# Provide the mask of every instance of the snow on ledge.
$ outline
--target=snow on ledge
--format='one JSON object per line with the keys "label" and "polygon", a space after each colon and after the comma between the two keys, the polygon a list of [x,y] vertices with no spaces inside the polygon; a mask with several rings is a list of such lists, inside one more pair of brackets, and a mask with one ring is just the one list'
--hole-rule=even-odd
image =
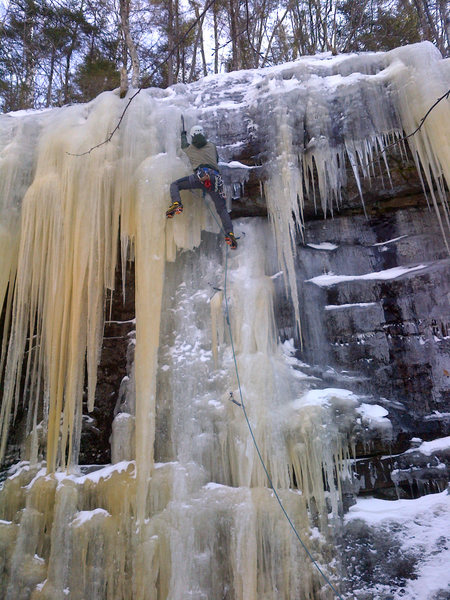
{"label": "snow on ledge", "polygon": [[404,238],[408,237],[408,235],[401,235],[401,236],[388,240],[384,242],[378,242],[371,245],[372,247],[383,246],[396,242]]}
{"label": "snow on ledge", "polygon": [[364,417],[371,420],[385,420],[384,417],[388,416],[388,411],[383,407],[377,404],[362,403],[356,410]]}
{"label": "snow on ledge", "polygon": [[431,494],[414,499],[385,500],[373,498],[358,498],[357,503],[349,508],[349,512],[345,517],[345,521],[357,519],[361,519],[372,525],[377,525],[384,521],[390,521],[404,522],[416,519],[418,515],[424,514],[448,512],[450,517],[450,494],[446,491],[435,494]]}
{"label": "snow on ledge", "polygon": [[71,523],[72,526],[77,527],[82,526],[85,522],[89,521],[95,517],[100,516],[104,518],[111,516],[109,512],[101,508],[97,508],[93,510],[88,510],[80,511],[76,513],[74,518]]}
{"label": "snow on ledge", "polygon": [[385,439],[390,439],[392,436],[392,424],[390,420],[387,416],[388,412],[385,408],[377,404],[360,403],[362,404],[356,408],[356,412],[360,415],[363,424],[371,430],[376,431]]}
{"label": "snow on ledge", "polygon": [[114,464],[107,465],[97,470],[80,477],[76,478],[77,483],[83,483],[88,480],[98,484],[100,480],[105,480],[110,478],[114,473],[122,473],[128,471],[131,466],[134,472],[135,470],[135,465],[134,461],[121,461]]}
{"label": "snow on ledge", "polygon": [[349,390],[340,388],[326,388],[324,389],[317,389],[309,391],[301,397],[293,401],[292,406],[293,409],[300,409],[306,406],[323,405],[328,405],[338,403],[349,407],[353,407],[358,403],[357,396]]}
{"label": "snow on ledge", "polygon": [[423,442],[416,450],[427,456],[429,456],[434,453],[444,450],[450,449],[450,436],[440,438],[427,442]]}
{"label": "snow on ledge", "polygon": [[323,242],[319,244],[307,243],[306,245],[314,249],[321,250],[325,250],[329,251],[334,250],[338,248],[338,245],[328,242]]}
{"label": "snow on ledge", "polygon": [[340,309],[357,308],[374,306],[378,306],[378,302],[367,302],[365,303],[353,303],[337,305],[326,305],[324,309],[328,311]]}
{"label": "snow on ledge", "polygon": [[78,473],[68,473],[65,471],[58,471],[48,474],[45,467],[41,467],[27,486],[25,486],[25,489],[31,490],[35,483],[41,478],[50,479],[54,479],[58,482],[58,486],[64,485],[68,481],[72,481],[78,485],[83,485],[87,480],[97,484],[102,480],[107,480],[115,473],[121,474],[130,470],[130,475],[135,476],[135,465],[134,461],[123,461],[116,463],[103,466],[100,468],[85,475],[82,475]]}
{"label": "snow on ledge", "polygon": [[246,165],[238,161],[234,160],[233,161],[227,162],[220,162],[218,163],[219,167],[226,167],[234,169],[238,168],[241,169],[245,169],[250,170],[258,167]]}
{"label": "snow on ledge", "polygon": [[388,280],[395,279],[405,274],[420,270],[425,269],[426,265],[421,264],[413,267],[401,267],[401,266],[377,272],[373,272],[361,275],[335,275],[332,273],[321,275],[304,281],[313,283],[321,287],[326,287],[345,282],[356,280]]}

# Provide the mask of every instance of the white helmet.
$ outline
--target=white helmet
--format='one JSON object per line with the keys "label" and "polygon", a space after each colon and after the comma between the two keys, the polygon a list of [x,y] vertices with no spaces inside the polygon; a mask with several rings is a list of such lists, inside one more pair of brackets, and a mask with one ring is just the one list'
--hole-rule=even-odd
{"label": "white helmet", "polygon": [[191,138],[195,136],[196,135],[203,135],[204,137],[204,130],[202,126],[197,124],[198,125],[195,125],[191,128],[190,133]]}

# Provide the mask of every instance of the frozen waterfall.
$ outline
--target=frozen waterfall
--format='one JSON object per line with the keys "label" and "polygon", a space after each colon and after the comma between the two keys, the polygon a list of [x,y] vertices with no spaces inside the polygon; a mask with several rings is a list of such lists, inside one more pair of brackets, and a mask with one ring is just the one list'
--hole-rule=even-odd
{"label": "frozen waterfall", "polygon": [[[297,542],[269,487],[240,407],[229,398],[239,399],[233,352],[226,321],[224,279],[241,388],[259,449],[285,507],[314,558],[339,588],[340,564],[334,549],[335,526],[342,511],[341,486],[350,480],[351,433],[360,399],[346,389],[316,390],[295,354],[302,341],[295,262],[297,240],[302,236],[304,203],[317,203],[326,216],[339,204],[346,177],[345,163],[349,163],[358,186],[378,168],[386,145],[417,128],[429,107],[449,89],[449,65],[429,43],[382,53],[336,57],[324,55],[273,68],[211,76],[189,86],[178,84],[167,90],[144,89],[135,97],[112,141],[90,150],[109,136],[125,107],[117,92],[104,93],[88,104],[0,116],[0,303],[4,308],[0,368],[2,399],[0,418],[1,456],[6,454],[8,434],[20,409],[25,408],[22,461],[11,468],[0,492],[1,595],[10,600],[111,599],[229,600],[330,599],[335,597]],[[221,131],[220,155],[225,163],[250,142],[258,149],[251,165],[239,169],[238,183],[245,186],[250,170],[258,172],[270,220],[247,218],[234,223],[241,240],[238,250],[227,257],[212,208],[199,197],[186,194],[184,214],[169,222],[164,219],[170,181],[190,172],[179,146],[180,114],[190,123],[203,122],[211,140]],[[99,468],[78,465],[84,395],[90,412],[95,404],[96,381],[109,295],[114,289],[119,256],[122,267],[134,260],[136,322],[134,359],[129,366],[129,383],[112,426],[113,464]],[[450,182],[448,99],[437,105],[417,134],[405,141],[429,191],[445,238],[449,227],[445,185]],[[274,280],[281,268],[293,308],[293,330],[297,324],[298,338],[280,344],[274,318]],[[380,425],[389,437],[388,420]]]}

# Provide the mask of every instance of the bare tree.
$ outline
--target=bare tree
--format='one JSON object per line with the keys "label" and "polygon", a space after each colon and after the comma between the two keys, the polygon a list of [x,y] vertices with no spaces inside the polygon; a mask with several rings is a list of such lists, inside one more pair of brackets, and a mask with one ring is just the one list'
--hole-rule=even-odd
{"label": "bare tree", "polygon": [[425,38],[433,41],[444,56],[449,49],[449,33],[448,29],[450,22],[450,17],[448,7],[448,3],[443,0],[413,0],[413,4],[417,11],[421,27]]}
{"label": "bare tree", "polygon": [[232,49],[231,66],[231,70],[238,70],[242,68],[242,59],[241,36],[243,32],[242,29],[240,14],[240,0],[229,0],[228,4],[229,14],[229,24]]}
{"label": "bare tree", "polygon": [[207,76],[207,69],[205,53],[204,47],[203,32],[203,25],[206,12],[201,18],[200,13],[199,5],[193,0],[191,0],[190,4],[192,9],[194,10],[195,16],[198,23],[197,28],[197,32],[194,43],[193,48],[193,52],[188,80],[190,82],[194,80],[195,76],[196,62],[198,50],[200,47],[200,51],[202,58],[203,76]]}
{"label": "bare tree", "polygon": [[[120,17],[123,36],[130,56],[132,69],[131,81],[131,85],[134,89],[139,87],[140,73],[140,63],[137,49],[130,31],[130,8],[131,0],[120,0]],[[124,66],[126,70],[126,62]]]}

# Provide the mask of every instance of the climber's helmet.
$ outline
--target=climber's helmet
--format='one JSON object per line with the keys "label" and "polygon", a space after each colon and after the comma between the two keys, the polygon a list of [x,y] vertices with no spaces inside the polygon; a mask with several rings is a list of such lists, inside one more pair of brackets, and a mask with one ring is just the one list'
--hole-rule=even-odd
{"label": "climber's helmet", "polygon": [[195,125],[190,129],[191,142],[195,147],[200,148],[205,145],[207,141],[203,127],[200,125]]}

